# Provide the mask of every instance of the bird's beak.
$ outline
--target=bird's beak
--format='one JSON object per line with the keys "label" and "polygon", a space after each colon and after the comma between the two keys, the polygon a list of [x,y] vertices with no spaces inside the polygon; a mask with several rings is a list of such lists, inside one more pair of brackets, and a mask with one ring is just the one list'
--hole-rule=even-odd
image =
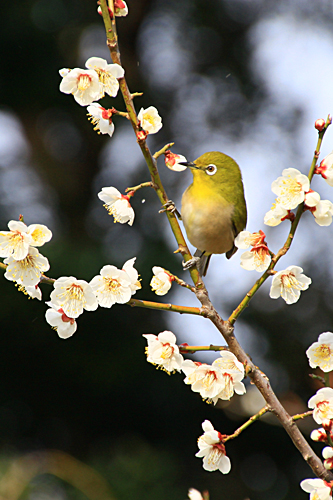
{"label": "bird's beak", "polygon": [[191,168],[198,169],[198,168],[195,164],[194,162],[179,162],[178,164]]}

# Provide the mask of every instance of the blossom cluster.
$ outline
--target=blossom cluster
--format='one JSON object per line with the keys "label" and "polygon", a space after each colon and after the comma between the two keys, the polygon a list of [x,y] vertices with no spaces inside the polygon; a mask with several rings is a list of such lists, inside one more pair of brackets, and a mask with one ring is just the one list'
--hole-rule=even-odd
{"label": "blossom cluster", "polygon": [[[310,398],[308,402],[308,407],[313,410],[313,418],[316,423],[322,425],[322,427],[311,432],[311,439],[318,442],[322,442],[325,444],[332,444],[333,436],[333,389],[330,387],[323,387],[317,391],[315,395]],[[323,372],[328,373],[333,370],[333,332],[325,332],[319,335],[317,343],[316,341],[307,349],[306,353],[311,368],[320,368]],[[301,488],[310,494],[310,499],[327,500],[332,500],[332,488],[333,484],[319,478],[307,479],[301,482]],[[329,470],[333,468],[333,450],[332,446],[326,446],[322,451],[322,455],[324,459],[324,467]]]}
{"label": "blossom cluster", "polygon": [[[214,361],[211,365],[184,359],[176,342],[176,337],[171,331],[163,331],[158,336],[151,334],[144,334],[148,344],[146,348],[147,361],[170,374],[176,371],[183,372],[186,376],[183,383],[191,386],[193,392],[199,393],[203,399],[210,403],[216,404],[218,400],[230,400],[234,393],[241,395],[246,392],[245,386],[241,381],[244,377],[244,367],[230,351],[224,350],[220,352],[220,357]],[[206,420],[202,425],[204,433],[198,440],[199,451],[195,456],[203,458],[203,468],[209,471],[219,470],[223,473],[228,473],[231,467],[229,459],[226,455],[223,437],[219,432],[215,430],[210,422]]]}
{"label": "blossom cluster", "polygon": [[[310,189],[310,183],[309,178],[294,168],[283,169],[282,175],[272,183],[271,187],[274,194],[278,196],[270,211],[267,212],[264,218],[264,224],[271,226],[277,226],[284,220],[288,218],[292,220],[295,215],[290,212],[300,204],[304,202],[304,209],[311,211],[315,218],[316,223],[321,226],[327,226],[332,223],[333,209],[333,204],[328,200],[321,200],[319,193]],[[331,158],[326,157],[316,170],[316,173],[321,173],[323,177],[332,178],[330,172],[333,162],[333,155],[331,152]]]}
{"label": "blossom cluster", "polygon": [[243,253],[241,257],[241,265],[244,269],[249,270],[255,270],[259,272],[262,272],[266,270],[270,264],[271,260],[271,256],[269,250],[265,241],[265,234],[261,230],[257,233],[251,233],[248,231],[241,231],[238,235],[235,240],[235,246],[241,249],[246,249],[252,246],[251,250]]}
{"label": "blossom cluster", "polygon": [[0,257],[5,257],[4,262],[7,266],[6,271],[4,275],[6,279],[16,282],[20,289],[26,292],[32,297],[36,297],[41,301],[41,293],[38,286],[43,272],[49,270],[50,266],[47,258],[40,254],[36,247],[39,247],[50,241],[52,237],[52,233],[45,225],[37,224],[32,224],[28,226],[21,221],[16,221],[12,220],[8,224],[9,231],[0,231]]}
{"label": "blossom cluster", "polygon": [[46,319],[51,326],[55,328],[59,336],[64,339],[73,335],[77,328],[76,320],[85,310],[90,311],[96,310],[98,306],[107,308],[111,308],[115,303],[123,304],[129,301],[131,297],[141,286],[138,273],[134,266],[136,258],[132,258],[126,262],[121,270],[114,266],[110,265],[106,265],[100,270],[100,274],[96,276],[88,283],[83,280],[79,280],[73,276],[67,277],[60,277],[54,283],[54,289],[51,294],[48,304],[50,308],[46,313]]}
{"label": "blossom cluster", "polygon": [[216,404],[218,399],[225,400],[229,400],[235,392],[240,395],[244,394],[246,391],[244,384],[240,381],[244,378],[244,365],[238,361],[234,354],[225,349],[220,352],[220,358],[216,359],[211,365],[190,360],[184,360],[183,356],[180,354],[175,335],[169,331],[164,331],[157,336],[150,334],[142,335],[147,339],[148,345],[146,349],[147,361],[170,374],[171,372],[182,371],[185,375],[184,383],[191,386],[192,391],[200,394],[202,398],[208,402]]}
{"label": "blossom cluster", "polygon": [[[298,266],[290,266],[285,269],[278,272],[272,271],[273,277],[269,294],[271,298],[276,299],[281,297],[285,300],[287,304],[294,304],[300,297],[300,293],[308,288],[312,281],[311,279],[303,274],[303,269]],[[247,270],[255,270],[259,272],[265,271],[269,266],[271,262],[271,257],[270,252],[265,241],[265,233],[261,230],[255,234],[248,231],[243,231],[239,233],[235,240],[235,245],[241,249],[252,247],[250,251],[244,252],[241,256],[241,266]]]}
{"label": "blossom cluster", "polygon": [[[107,134],[111,137],[114,131],[114,125],[112,120],[113,114],[121,114],[127,116],[126,113],[120,113],[112,107],[108,109],[100,105],[97,101],[105,97],[106,94],[112,97],[116,97],[119,89],[119,79],[124,77],[124,70],[118,63],[110,64],[104,59],[97,57],[91,57],[85,62],[86,69],[78,68],[71,69],[67,68],[62,68],[59,72],[62,79],[59,88],[61,92],[68,94],[72,94],[77,103],[83,106],[87,106],[87,110],[88,118],[94,126],[94,130],[102,134]],[[143,139],[149,134],[153,134],[159,131],[162,126],[162,121],[155,107],[151,106],[147,109],[141,108],[138,117],[140,127],[143,132]]]}

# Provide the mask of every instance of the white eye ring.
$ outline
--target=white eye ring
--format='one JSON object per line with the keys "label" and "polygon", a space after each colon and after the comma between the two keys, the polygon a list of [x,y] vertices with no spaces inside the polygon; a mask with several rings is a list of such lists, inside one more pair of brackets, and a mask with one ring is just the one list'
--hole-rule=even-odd
{"label": "white eye ring", "polygon": [[217,172],[217,168],[216,165],[212,164],[209,164],[205,170],[206,173],[211,176],[215,174]]}

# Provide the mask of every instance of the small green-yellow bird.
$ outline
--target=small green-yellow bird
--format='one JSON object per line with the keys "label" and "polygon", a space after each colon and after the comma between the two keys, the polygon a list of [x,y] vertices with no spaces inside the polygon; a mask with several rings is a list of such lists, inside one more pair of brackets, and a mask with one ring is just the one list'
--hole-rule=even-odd
{"label": "small green-yellow bird", "polygon": [[213,151],[205,153],[193,162],[186,162],[180,163],[191,169],[193,176],[193,182],[185,191],[182,197],[181,217],[190,243],[197,248],[193,258],[184,265],[185,270],[196,264],[200,274],[205,277],[211,255],[225,253],[228,260],[237,250],[234,244],[234,238],[245,228],[247,220],[247,212],[241,172],[236,162],[230,157],[220,152]]}

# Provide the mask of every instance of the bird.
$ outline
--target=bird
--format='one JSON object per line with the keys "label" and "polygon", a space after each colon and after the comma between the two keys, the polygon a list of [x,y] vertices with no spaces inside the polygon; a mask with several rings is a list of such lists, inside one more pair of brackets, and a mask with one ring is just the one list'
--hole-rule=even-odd
{"label": "bird", "polygon": [[201,276],[206,275],[210,259],[212,254],[225,254],[228,259],[237,251],[234,241],[237,235],[246,228],[247,216],[247,211],[241,172],[239,166],[229,155],[216,151],[204,153],[193,162],[179,162],[190,169],[193,175],[193,182],[183,193],[181,205],[181,216],[188,239],[192,245],[197,248],[193,258],[183,264],[184,269],[188,269],[196,265]]}

